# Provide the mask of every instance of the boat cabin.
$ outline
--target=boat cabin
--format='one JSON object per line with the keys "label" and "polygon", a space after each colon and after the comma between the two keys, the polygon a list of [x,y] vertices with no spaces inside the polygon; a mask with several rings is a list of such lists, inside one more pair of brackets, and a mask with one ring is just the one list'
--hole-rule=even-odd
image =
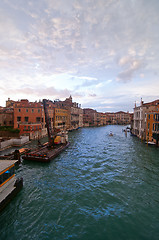
{"label": "boat cabin", "polygon": [[23,185],[23,179],[16,179],[15,174],[15,164],[19,161],[17,160],[0,160],[0,212],[11,200],[21,189]]}
{"label": "boat cabin", "polygon": [[17,161],[7,160],[0,160],[0,191],[1,193],[2,189],[1,187],[3,186],[13,178],[15,177],[15,162]]}

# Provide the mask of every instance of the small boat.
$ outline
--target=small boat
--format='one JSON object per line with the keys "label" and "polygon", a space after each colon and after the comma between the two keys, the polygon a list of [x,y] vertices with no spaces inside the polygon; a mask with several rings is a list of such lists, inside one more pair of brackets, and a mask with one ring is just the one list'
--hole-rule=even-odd
{"label": "small boat", "polygon": [[153,142],[149,141],[145,143],[149,144],[147,145],[157,145]]}
{"label": "small boat", "polygon": [[111,132],[110,131],[109,136],[113,136],[113,133]]}
{"label": "small boat", "polygon": [[23,179],[21,178],[16,179],[15,174],[15,163],[16,165],[18,161],[16,160],[0,160],[0,211],[4,209],[7,204],[11,201],[22,188],[23,186]]}

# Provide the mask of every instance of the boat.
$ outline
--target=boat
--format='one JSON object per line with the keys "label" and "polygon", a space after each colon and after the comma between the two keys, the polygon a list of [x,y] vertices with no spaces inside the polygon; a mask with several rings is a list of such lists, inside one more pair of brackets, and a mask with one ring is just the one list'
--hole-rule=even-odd
{"label": "boat", "polygon": [[155,142],[147,141],[149,142],[145,142],[146,144],[151,145],[156,145]]}
{"label": "boat", "polygon": [[40,162],[49,162],[57,156],[64,150],[68,147],[70,143],[68,142],[64,144],[62,143],[63,144],[58,144],[51,147],[48,145],[41,147],[22,156],[23,159],[26,160]]}
{"label": "boat", "polygon": [[16,195],[22,188],[23,186],[23,179],[21,178],[17,178],[16,180],[15,173],[15,164],[17,164],[18,160],[0,160],[0,211],[2,211],[6,206]]}
{"label": "boat", "polygon": [[18,150],[17,148],[14,152],[4,155],[0,155],[0,160],[18,160],[18,164],[19,163],[21,162],[21,158],[20,157],[24,154],[30,151],[30,149],[28,148],[22,148]]}
{"label": "boat", "polygon": [[45,115],[45,118],[47,130],[49,142],[46,143],[42,145],[41,145],[39,140],[38,142],[39,146],[38,148],[27,153],[22,156],[23,159],[26,160],[40,162],[49,162],[55,158],[57,156],[71,144],[68,141],[68,132],[63,130],[64,131],[59,131],[59,129],[52,129],[48,112],[47,105],[47,100],[45,99],[43,99],[43,103]]}
{"label": "boat", "polygon": [[111,132],[110,131],[109,136],[113,136],[113,133]]}

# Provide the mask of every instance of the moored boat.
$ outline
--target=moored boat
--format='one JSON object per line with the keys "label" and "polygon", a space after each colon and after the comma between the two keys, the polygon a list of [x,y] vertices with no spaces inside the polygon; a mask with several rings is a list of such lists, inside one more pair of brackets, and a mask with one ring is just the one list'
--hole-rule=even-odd
{"label": "moored boat", "polygon": [[157,145],[153,142],[149,141],[148,142],[144,142],[147,143],[149,145]]}
{"label": "moored boat", "polygon": [[18,160],[18,163],[20,163],[20,156],[21,156],[26,153],[30,151],[30,149],[28,148],[22,148],[18,150],[17,148],[14,152],[8,154],[2,155],[0,155],[0,160]]}
{"label": "moored boat", "polygon": [[68,147],[70,143],[68,141],[67,143],[63,144],[65,143],[55,145],[52,147],[51,147],[48,145],[47,145],[43,147],[41,147],[22,156],[23,159],[26,160],[40,162],[49,162],[55,158],[57,156],[64,150]]}
{"label": "moored boat", "polygon": [[16,179],[15,174],[15,164],[19,161],[15,160],[0,160],[0,211],[4,209],[9,202],[15,197],[18,192],[22,189],[23,185],[23,179],[21,178]]}

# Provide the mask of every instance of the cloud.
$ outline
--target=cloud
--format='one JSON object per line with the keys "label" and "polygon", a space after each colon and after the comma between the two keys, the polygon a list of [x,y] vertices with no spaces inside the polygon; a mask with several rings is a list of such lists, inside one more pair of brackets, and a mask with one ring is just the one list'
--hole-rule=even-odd
{"label": "cloud", "polygon": [[98,96],[94,93],[95,94],[90,94],[87,96],[92,97],[94,97]]}
{"label": "cloud", "polygon": [[[13,89],[13,93],[19,96],[40,96],[40,94],[47,94],[59,97],[72,93],[84,102],[88,98],[89,94],[95,96],[94,107],[98,99],[97,105],[101,105],[101,101],[98,97],[100,95],[106,98],[113,92],[115,87],[123,86],[123,82],[130,86],[132,82],[144,82],[147,76],[154,77],[154,73],[158,74],[159,49],[158,45],[159,33],[157,24],[159,21],[159,5],[157,1],[129,1],[128,5],[126,1],[106,0],[100,0],[96,1],[88,0],[39,0],[38,2],[31,0],[27,1],[23,0],[2,0],[0,6],[0,80],[3,81],[3,85],[6,90],[3,98],[12,92],[8,88],[12,83]],[[63,77],[57,78],[53,76],[62,74]],[[106,79],[116,79],[117,81],[110,82]],[[66,77],[68,72],[73,76]]]}
{"label": "cloud", "polygon": [[4,91],[6,91],[8,95],[22,95],[31,96],[31,95],[35,97],[43,97],[47,96],[55,98],[65,98],[63,97],[71,95],[71,91],[67,90],[69,89],[64,89],[60,90],[53,88],[55,87],[50,87],[48,88],[44,86],[38,86],[36,87],[30,87],[18,88],[12,89],[14,88],[10,88],[6,90]]}
{"label": "cloud", "polygon": [[116,80],[117,78],[117,81],[127,82],[132,80],[135,74],[136,73],[140,71],[142,69],[143,65],[143,60],[141,59],[136,59],[133,57],[129,56],[126,56],[122,57],[119,61],[119,66],[122,67],[123,71],[122,71],[118,74]]}
{"label": "cloud", "polygon": [[[99,84],[99,80],[96,78],[95,77],[81,76],[77,77],[79,76],[74,76],[73,78],[76,82],[77,80],[77,84],[75,88],[76,90],[82,88],[89,88],[87,87],[95,86]],[[78,83],[81,82],[80,84]]]}

